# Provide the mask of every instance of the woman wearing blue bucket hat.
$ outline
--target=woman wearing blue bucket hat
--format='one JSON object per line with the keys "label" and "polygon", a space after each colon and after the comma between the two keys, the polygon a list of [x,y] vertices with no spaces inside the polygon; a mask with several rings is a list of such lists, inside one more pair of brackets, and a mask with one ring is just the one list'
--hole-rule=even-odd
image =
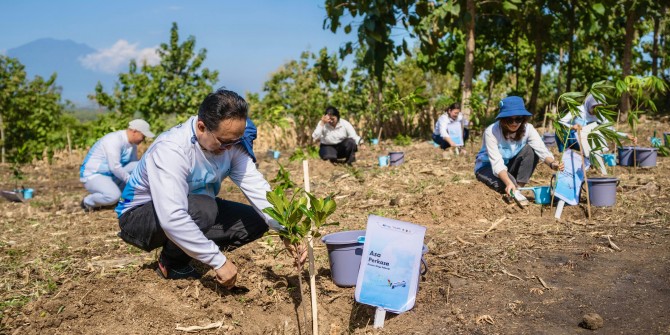
{"label": "woman wearing blue bucket hat", "polygon": [[528,205],[528,200],[516,189],[528,183],[539,161],[545,162],[552,170],[563,170],[563,162],[557,162],[545,145],[537,131],[528,121],[532,114],[526,110],[522,98],[517,96],[510,96],[503,99],[499,104],[500,108],[495,123],[486,128],[484,132],[482,147],[476,158],[475,169],[476,178],[491,188],[507,196],[511,196],[520,206]]}

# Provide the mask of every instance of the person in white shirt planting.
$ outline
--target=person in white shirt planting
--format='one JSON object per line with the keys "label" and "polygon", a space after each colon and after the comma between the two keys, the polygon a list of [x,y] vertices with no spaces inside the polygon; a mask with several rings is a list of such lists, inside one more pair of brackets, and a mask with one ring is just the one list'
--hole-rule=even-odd
{"label": "person in white shirt planting", "polygon": [[528,200],[516,189],[528,183],[539,161],[543,162],[555,171],[563,170],[563,163],[555,160],[552,153],[548,150],[537,131],[528,121],[532,114],[526,110],[522,98],[517,96],[510,96],[499,102],[500,110],[495,123],[486,128],[484,132],[482,147],[476,158],[475,167],[475,175],[477,179],[498,192],[504,194],[506,198],[511,197],[521,206],[528,205]]}
{"label": "person in white shirt planting", "polygon": [[128,128],[110,133],[102,137],[91,147],[80,168],[80,180],[89,194],[80,203],[81,208],[86,212],[105,206],[110,206],[117,203],[122,191],[138,161],[137,152],[137,146],[147,138],[154,138],[147,121],[136,119],[129,122]]}
{"label": "person in white shirt planting", "polygon": [[334,107],[328,106],[312,135],[313,140],[320,142],[319,154],[321,159],[330,161],[334,163],[338,162],[338,159],[343,159],[346,164],[351,165],[355,160],[355,154],[358,150],[358,145],[362,139],[357,134],[353,127],[348,121],[340,119],[340,112]]}
{"label": "person in white shirt planting", "polygon": [[[457,145],[452,139],[450,132],[450,128],[452,125],[456,125],[465,131],[463,116],[461,112],[459,103],[453,103],[447,107],[446,111],[439,117],[435,125],[432,138],[435,143],[439,144],[441,149],[445,150],[451,147],[456,147]],[[462,140],[464,144],[468,138],[468,133],[464,131]],[[466,151],[463,147],[460,151],[462,154],[466,154]]]}
{"label": "person in white shirt planting", "polygon": [[[162,247],[157,272],[166,279],[197,278],[201,276],[189,263],[193,258],[213,268],[216,273],[216,280],[226,288],[233,288],[237,277],[237,267],[220,251],[233,249],[260,238],[270,227],[276,230],[284,228],[261,211],[271,205],[266,199],[266,192],[270,190],[270,185],[256,168],[249,139],[255,138],[255,128],[248,132],[248,106],[245,100],[234,92],[220,89],[206,97],[200,106],[198,115],[160,135],[143,156],[124,190],[116,210],[119,218],[120,231],[119,235],[124,241],[147,251]],[[252,206],[217,198],[222,180],[229,176],[248,199]]]}

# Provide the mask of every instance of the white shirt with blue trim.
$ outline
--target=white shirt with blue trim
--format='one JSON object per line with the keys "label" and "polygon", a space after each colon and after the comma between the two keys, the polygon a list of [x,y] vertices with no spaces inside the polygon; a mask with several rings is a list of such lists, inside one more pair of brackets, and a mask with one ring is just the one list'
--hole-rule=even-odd
{"label": "white shirt with blue trim", "polygon": [[113,176],[126,183],[131,176],[122,168],[129,163],[138,160],[137,155],[137,146],[129,142],[126,130],[124,129],[107,134],[100,139],[91,147],[80,168],[80,181],[84,183],[100,175],[109,176]]}
{"label": "white shirt with blue trim", "polygon": [[541,162],[545,161],[548,156],[553,158],[553,154],[549,151],[536,130],[531,124],[526,123],[525,133],[520,142],[504,138],[500,122],[501,121],[497,121],[485,129],[482,147],[476,158],[475,167],[475,172],[487,164],[491,165],[494,175],[498,176],[500,172],[507,170],[506,164],[521,151],[526,144],[530,145],[536,155],[538,155]]}
{"label": "white shirt with blue trim", "polygon": [[280,230],[282,226],[261,211],[271,205],[266,199],[266,192],[272,189],[261,173],[257,169],[251,157],[241,144],[235,145],[217,156],[203,150],[195,138],[195,125],[198,119],[195,115],[187,121],[160,135],[143,156],[125,188],[116,210],[118,216],[135,207],[153,201],[158,220],[167,237],[190,256],[216,269],[221,267],[227,260],[214,242],[205,237],[188,213],[188,194],[203,194],[213,198],[218,194],[222,180],[228,176],[238,186],[258,213],[273,230]]}

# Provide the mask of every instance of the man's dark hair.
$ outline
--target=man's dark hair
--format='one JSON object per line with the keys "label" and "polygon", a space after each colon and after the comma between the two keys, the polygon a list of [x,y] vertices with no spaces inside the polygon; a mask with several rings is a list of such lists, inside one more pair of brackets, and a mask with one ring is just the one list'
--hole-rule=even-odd
{"label": "man's dark hair", "polygon": [[248,104],[243,98],[236,93],[232,91],[224,89],[219,89],[212,93],[208,94],[199,107],[198,117],[204,124],[209,131],[214,131],[218,128],[219,124],[222,120],[233,119],[242,119],[246,120],[248,115]]}
{"label": "man's dark hair", "polygon": [[325,110],[324,115],[328,115],[337,117],[338,121],[340,118],[340,114],[338,110],[336,108],[332,106],[328,106]]}

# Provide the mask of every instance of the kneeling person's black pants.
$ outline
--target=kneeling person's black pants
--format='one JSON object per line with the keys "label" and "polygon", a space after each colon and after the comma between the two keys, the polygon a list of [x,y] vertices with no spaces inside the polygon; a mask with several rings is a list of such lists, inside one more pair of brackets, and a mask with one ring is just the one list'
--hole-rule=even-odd
{"label": "kneeling person's black pants", "polygon": [[[266,222],[251,206],[208,196],[191,194],[188,198],[188,213],[207,238],[215,242],[221,250],[232,250],[260,238],[268,229]],[[119,236],[125,241],[148,251],[162,246],[162,260],[165,266],[175,268],[180,268],[188,264],[192,259],[166,236],[158,221],[152,201],[145,204],[132,209],[122,215],[119,219],[120,231]]]}
{"label": "kneeling person's black pants", "polygon": [[350,164],[355,162],[355,153],[357,150],[357,144],[352,138],[348,138],[343,141],[339,143],[334,145],[322,144],[320,146],[319,154],[322,160],[329,160],[334,163],[338,159],[346,159],[344,163]]}
{"label": "kneeling person's black pants", "polygon": [[[525,184],[529,182],[532,175],[539,161],[539,157],[535,153],[530,145],[525,145],[519,153],[508,161],[506,165],[508,169],[507,172],[509,177],[514,184],[521,183]],[[475,173],[477,179],[498,192],[504,194],[505,192],[505,185],[499,177],[493,173],[491,165],[490,164],[480,168]]]}

